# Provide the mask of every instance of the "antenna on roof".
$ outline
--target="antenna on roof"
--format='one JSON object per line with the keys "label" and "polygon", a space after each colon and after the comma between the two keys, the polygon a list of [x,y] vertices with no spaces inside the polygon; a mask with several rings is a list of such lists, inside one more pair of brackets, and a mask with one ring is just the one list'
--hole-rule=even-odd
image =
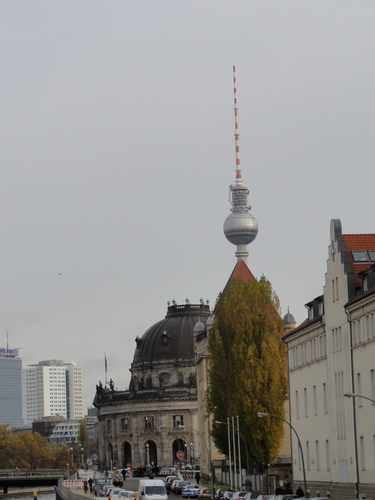
{"label": "antenna on roof", "polygon": [[242,186],[243,182],[242,181],[242,175],[240,161],[240,151],[239,140],[238,117],[237,97],[236,78],[236,67],[237,66],[233,65],[233,72],[234,94],[234,106],[235,128],[235,142],[236,164],[236,186]]}

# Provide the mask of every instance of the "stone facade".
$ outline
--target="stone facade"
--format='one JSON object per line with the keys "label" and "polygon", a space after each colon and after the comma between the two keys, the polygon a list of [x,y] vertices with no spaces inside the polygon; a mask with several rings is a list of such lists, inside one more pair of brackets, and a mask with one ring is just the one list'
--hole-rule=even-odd
{"label": "stone facade", "polygon": [[134,358],[130,369],[132,377],[127,391],[115,391],[111,380],[108,388],[98,384],[94,404],[99,409],[99,455],[102,466],[107,467],[113,466],[122,467],[130,464],[134,468],[149,465],[170,466],[177,460],[176,455],[177,451],[183,451],[188,461],[193,460],[198,463],[203,455],[201,440],[196,430],[199,426],[198,421],[197,375],[194,353],[194,326],[199,320],[205,323],[210,314],[209,305],[202,304],[169,305],[166,317],[151,327],[141,338],[137,337]]}
{"label": "stone facade", "polygon": [[290,395],[290,419],[300,438],[303,456],[299,450],[296,438],[292,435],[293,472],[295,481],[302,485],[303,478],[303,457],[304,461],[309,496],[325,495],[331,490],[331,498],[340,499],[375,497],[375,421],[374,417],[375,391],[375,234],[342,234],[340,220],[331,220],[330,241],[323,294],[307,304],[308,319],[284,338],[288,347]]}

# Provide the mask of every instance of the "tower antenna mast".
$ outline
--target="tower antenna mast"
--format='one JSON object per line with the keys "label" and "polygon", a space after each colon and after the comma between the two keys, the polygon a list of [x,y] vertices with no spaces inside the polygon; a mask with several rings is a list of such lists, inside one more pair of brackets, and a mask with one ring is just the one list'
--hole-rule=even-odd
{"label": "tower antenna mast", "polygon": [[242,177],[240,157],[240,153],[239,136],[240,138],[238,123],[238,117],[237,94],[237,89],[236,82],[237,84],[236,73],[236,67],[237,66],[233,65],[233,73],[234,95],[234,107],[235,129],[235,144],[236,166],[236,186],[243,186]]}
{"label": "tower antenna mast", "polygon": [[247,265],[247,258],[249,254],[246,246],[256,238],[258,231],[258,225],[256,220],[249,211],[250,208],[247,200],[249,192],[247,187],[243,186],[240,156],[239,133],[238,123],[237,88],[236,66],[233,64],[234,101],[235,135],[236,174],[236,179],[234,184],[230,185],[230,196],[229,200],[232,206],[231,210],[232,212],[227,218],[224,223],[224,233],[226,237],[232,244],[236,245],[237,249],[235,253],[237,260],[243,260]]}

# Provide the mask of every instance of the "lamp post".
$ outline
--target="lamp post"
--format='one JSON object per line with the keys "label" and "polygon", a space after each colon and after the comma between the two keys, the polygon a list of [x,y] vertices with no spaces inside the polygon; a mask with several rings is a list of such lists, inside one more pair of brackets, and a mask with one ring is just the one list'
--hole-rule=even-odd
{"label": "lamp post", "polygon": [[375,400],[371,399],[371,398],[354,393],[344,393],[343,395],[348,398],[352,398],[353,402],[353,413],[354,435],[354,445],[355,449],[356,467],[356,476],[357,474],[356,488],[357,498],[359,498],[359,475],[358,452],[357,432],[356,417],[356,410],[354,402],[355,398],[360,398],[368,400],[375,404]]}
{"label": "lamp post", "polygon": [[146,468],[149,468],[150,467],[149,460],[149,444],[147,441],[145,446],[146,448]]}
{"label": "lamp post", "polygon": [[[248,446],[246,441],[243,435],[239,430],[237,427],[236,431],[243,441],[245,446],[246,456],[246,475],[250,474],[249,473],[249,459]],[[229,432],[229,427],[234,427],[229,423],[229,419],[228,418],[228,422],[215,421],[215,424],[219,424],[226,425],[228,426],[228,430]],[[228,431],[228,440],[230,439],[230,434]],[[230,442],[228,441],[229,448],[230,448]],[[240,486],[242,487],[242,483]]]}
{"label": "lamp post", "polygon": [[190,444],[190,461],[192,468],[194,465],[194,446],[192,442]]}
{"label": "lamp post", "polygon": [[283,418],[279,416],[267,413],[258,412],[257,415],[259,417],[264,417],[268,416],[280,419],[281,420],[287,424],[294,432],[297,438],[298,443],[301,454],[304,482],[304,491],[305,497],[307,494],[307,490],[306,475],[304,459],[303,451],[299,437],[297,432],[293,426],[287,421]]}
{"label": "lamp post", "polygon": [[83,470],[84,467],[84,449],[85,448],[81,447],[81,466]]}
{"label": "lamp post", "polygon": [[345,393],[343,394],[345,397],[352,398],[362,398],[370,401],[374,404],[375,404],[375,400],[371,399],[371,398],[354,393]]}
{"label": "lamp post", "polygon": [[[208,462],[208,466],[207,468],[209,473],[211,468],[212,484],[212,499],[214,500],[214,486],[215,482],[214,471],[211,467],[211,454],[206,441],[200,433],[193,428],[190,427],[185,427],[190,430],[193,431],[200,436],[204,443],[206,448]],[[182,424],[177,427],[181,428],[185,428]]]}
{"label": "lamp post", "polygon": [[74,465],[73,464],[73,447],[70,448],[71,458],[71,467],[73,470]]}

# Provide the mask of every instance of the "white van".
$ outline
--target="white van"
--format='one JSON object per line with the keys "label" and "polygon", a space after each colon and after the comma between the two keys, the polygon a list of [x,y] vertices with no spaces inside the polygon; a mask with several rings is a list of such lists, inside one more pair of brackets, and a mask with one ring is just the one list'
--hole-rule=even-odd
{"label": "white van", "polygon": [[139,483],[138,492],[137,496],[138,500],[167,500],[168,497],[165,486],[164,481],[160,479],[141,479]]}

